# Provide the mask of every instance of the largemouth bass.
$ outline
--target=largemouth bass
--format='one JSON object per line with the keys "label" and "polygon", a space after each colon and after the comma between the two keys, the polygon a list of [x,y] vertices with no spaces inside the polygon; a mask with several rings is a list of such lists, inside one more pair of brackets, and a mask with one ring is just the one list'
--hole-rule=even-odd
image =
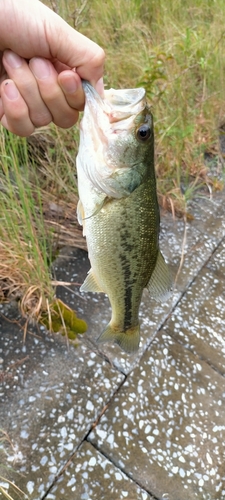
{"label": "largemouth bass", "polygon": [[153,118],[146,101],[144,88],[121,90],[106,90],[103,100],[88,82],[83,82],[86,102],[80,129],[80,144],[77,159],[78,188],[79,192],[78,220],[83,226],[83,233],[86,237],[91,268],[82,286],[80,291],[103,292],[108,295],[112,309],[112,316],[109,324],[99,337],[98,342],[115,342],[125,351],[129,353],[136,351],[139,345],[140,331],[138,315],[143,289],[147,288],[155,298],[166,294],[171,288],[170,272],[159,249],[159,229],[160,221],[156,190],[156,183],[154,165],[154,145]]}

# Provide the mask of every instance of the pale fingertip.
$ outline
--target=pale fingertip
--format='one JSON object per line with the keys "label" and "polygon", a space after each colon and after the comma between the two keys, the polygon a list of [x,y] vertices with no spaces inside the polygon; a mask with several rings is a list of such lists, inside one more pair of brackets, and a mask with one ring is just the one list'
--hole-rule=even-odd
{"label": "pale fingertip", "polygon": [[51,74],[52,69],[52,65],[51,62],[46,59],[42,58],[35,57],[30,60],[29,65],[30,68],[32,72],[37,79],[44,80],[48,78]]}
{"label": "pale fingertip", "polygon": [[13,69],[17,69],[21,67],[23,62],[23,59],[18,55],[12,51],[7,49],[7,50],[4,51],[3,60],[3,62],[7,64]]}
{"label": "pale fingertip", "polygon": [[17,100],[20,94],[15,84],[12,80],[6,80],[4,83],[2,88],[4,93],[6,97],[9,101],[13,101]]}
{"label": "pale fingertip", "polygon": [[[8,130],[13,133],[17,135],[22,137],[26,137],[32,134],[34,130],[34,126],[27,117],[26,109],[24,109],[24,103],[21,103],[21,97],[16,85],[12,80],[5,80],[1,86],[1,95],[2,95],[0,107],[0,116],[2,125]],[[23,115],[25,115],[25,120],[23,119]]]}
{"label": "pale fingertip", "polygon": [[28,137],[35,131],[35,127],[29,119],[25,119],[19,120],[17,116],[16,120],[14,117],[10,117],[5,114],[4,113],[2,117],[1,117],[0,121],[4,128],[16,135],[22,137]]}
{"label": "pale fingertip", "polygon": [[69,73],[66,79],[64,76],[64,78],[60,84],[63,91],[67,94],[72,94],[76,93],[78,89],[78,85],[76,80],[73,75],[69,75]]}
{"label": "pale fingertip", "polygon": [[78,74],[70,70],[71,71],[65,71],[59,74],[58,79],[59,84],[70,107],[79,111],[83,111],[84,107],[85,98],[81,80]]}
{"label": "pale fingertip", "polygon": [[79,117],[79,113],[78,111],[74,109],[73,112],[73,116],[67,117],[67,119],[64,115],[64,118],[63,123],[61,119],[57,119],[57,118],[53,120],[54,124],[63,129],[68,129],[75,125],[77,122]]}

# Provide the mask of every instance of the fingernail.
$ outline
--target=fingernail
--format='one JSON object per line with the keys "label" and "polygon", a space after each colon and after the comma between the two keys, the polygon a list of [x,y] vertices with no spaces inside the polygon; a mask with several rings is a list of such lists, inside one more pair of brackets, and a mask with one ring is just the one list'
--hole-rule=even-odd
{"label": "fingernail", "polygon": [[97,82],[95,86],[96,91],[98,92],[101,97],[104,97],[104,87],[103,78],[101,77]]}
{"label": "fingernail", "polygon": [[76,92],[78,88],[77,83],[74,79],[74,77],[72,76],[68,77],[67,78],[61,85],[62,88],[65,93],[72,94]]}
{"label": "fingernail", "polygon": [[7,63],[11,68],[16,69],[20,67],[21,67],[23,59],[22,61],[22,58],[20,56],[9,50],[6,50],[4,53],[4,57]]}
{"label": "fingernail", "polygon": [[36,78],[40,79],[44,79],[48,77],[49,77],[51,70],[50,66],[50,62],[47,60],[39,58],[33,58],[32,60],[31,58],[29,65]]}
{"label": "fingernail", "polygon": [[4,85],[4,87],[5,93],[8,99],[12,101],[17,99],[19,95],[18,89],[17,88],[13,81],[6,81]]}

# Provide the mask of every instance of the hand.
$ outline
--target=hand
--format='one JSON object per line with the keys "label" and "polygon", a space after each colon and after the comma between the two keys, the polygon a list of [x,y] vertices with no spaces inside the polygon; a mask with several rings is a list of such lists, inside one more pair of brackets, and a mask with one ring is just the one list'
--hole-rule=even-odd
{"label": "hand", "polygon": [[83,110],[84,102],[84,95],[81,83],[81,78],[89,80],[97,89],[102,94],[103,86],[102,80],[104,56],[103,50],[93,42],[74,30],[63,20],[39,1],[35,0],[1,0],[0,5],[0,122],[9,130],[21,136],[28,136],[34,131],[35,127],[46,125],[52,121],[59,126],[65,128],[71,127],[78,120],[79,110]]}

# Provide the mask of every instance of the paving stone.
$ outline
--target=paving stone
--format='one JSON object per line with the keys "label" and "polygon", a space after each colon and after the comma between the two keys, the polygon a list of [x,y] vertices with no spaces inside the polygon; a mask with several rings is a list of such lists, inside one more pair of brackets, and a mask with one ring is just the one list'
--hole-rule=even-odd
{"label": "paving stone", "polygon": [[221,276],[225,276],[225,240],[224,238],[218,247],[215,252],[207,263],[207,268],[211,269],[212,270],[218,275],[219,279],[221,279]]}
{"label": "paving stone", "polygon": [[141,486],[160,500],[222,500],[225,496],[225,379],[203,361],[186,349],[165,333],[161,331],[145,353],[138,367],[130,374],[96,428],[91,433],[88,439],[103,453]]}
{"label": "paving stone", "polygon": [[[224,306],[225,300],[225,274],[220,271],[214,272],[205,267],[199,274],[193,284],[187,291],[182,299],[177,306],[167,322],[166,331],[194,353],[196,353],[223,374],[225,374],[225,310]],[[214,265],[218,265],[217,264],[220,253],[213,258]],[[211,263],[209,267],[215,267]]]}
{"label": "paving stone", "polygon": [[200,198],[196,198],[190,202],[189,207],[190,212],[194,216],[194,220],[190,224],[199,230],[203,235],[215,240],[216,240],[218,244],[225,235],[225,206],[224,202],[225,196],[224,192],[214,193],[212,197],[208,197],[204,196]]}
{"label": "paving stone", "polygon": [[[94,352],[81,344],[77,349],[71,345],[67,346],[66,341],[60,336],[52,336],[42,331],[27,335],[25,345],[23,341],[23,334],[15,323],[9,323],[0,316],[1,345],[0,356],[3,360],[2,372],[4,376],[0,397],[1,402],[0,411],[0,428],[7,433],[10,443],[6,440],[1,443],[4,454],[4,463],[1,459],[0,475],[12,480],[28,495],[29,500],[36,498],[40,499],[45,492],[52,483],[55,477],[83,439],[109,399],[118,388],[125,377]],[[13,318],[12,310],[9,318]]]}
{"label": "paving stone", "polygon": [[[161,230],[161,248],[163,253],[170,265],[173,273],[176,277],[176,290],[183,292],[190,284],[202,267],[208,260],[218,245],[218,240],[214,236],[210,237],[208,235],[201,232],[198,227],[195,227],[194,222],[188,222],[186,223],[182,220],[174,220],[167,215],[162,219]],[[178,277],[176,276],[182,257],[183,261]]]}
{"label": "paving stone", "polygon": [[46,500],[69,500],[73,499],[86,500],[96,500],[109,498],[111,500],[151,500],[153,497],[146,492],[124,474],[121,470],[116,467],[92,446],[88,443],[84,442],[72,461],[69,467],[67,467],[63,475],[58,480],[56,484],[46,496]]}

